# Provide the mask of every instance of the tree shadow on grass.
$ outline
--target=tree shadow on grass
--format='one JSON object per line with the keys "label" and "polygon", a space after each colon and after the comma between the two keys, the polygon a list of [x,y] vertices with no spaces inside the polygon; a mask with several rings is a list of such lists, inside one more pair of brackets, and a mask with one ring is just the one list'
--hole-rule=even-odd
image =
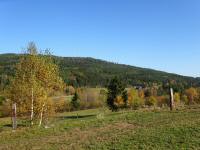
{"label": "tree shadow on grass", "polygon": [[[7,127],[12,128],[12,124],[6,124],[1,127]],[[28,127],[24,124],[17,124],[17,127]]]}
{"label": "tree shadow on grass", "polygon": [[97,115],[75,115],[71,116],[61,116],[57,118],[64,119],[79,119],[88,118],[96,116]]}

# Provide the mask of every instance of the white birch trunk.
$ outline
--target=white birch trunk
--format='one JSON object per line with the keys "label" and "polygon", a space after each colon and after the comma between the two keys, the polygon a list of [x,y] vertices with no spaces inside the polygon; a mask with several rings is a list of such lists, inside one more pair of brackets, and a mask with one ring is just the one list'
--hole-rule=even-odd
{"label": "white birch trunk", "polygon": [[173,90],[174,89],[170,88],[170,110],[173,110],[174,106],[174,99]]}
{"label": "white birch trunk", "polygon": [[43,113],[45,105],[45,103],[44,103],[41,110],[40,117],[39,125],[38,126],[40,127],[42,123],[43,119]]}

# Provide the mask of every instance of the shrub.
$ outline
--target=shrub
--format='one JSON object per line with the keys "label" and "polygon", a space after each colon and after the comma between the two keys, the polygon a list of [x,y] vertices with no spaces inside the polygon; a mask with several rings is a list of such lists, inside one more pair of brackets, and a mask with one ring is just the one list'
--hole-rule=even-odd
{"label": "shrub", "polygon": [[175,93],[174,95],[174,99],[175,105],[179,105],[180,103],[180,94],[179,93]]}
{"label": "shrub", "polygon": [[98,108],[103,106],[106,100],[106,91],[101,89],[101,90],[94,88],[82,88],[77,90],[78,92],[78,93],[80,100],[80,109],[87,109],[94,108]]}
{"label": "shrub", "polygon": [[133,88],[129,90],[128,95],[128,106],[132,108],[133,109],[138,109],[138,108],[143,106],[144,104],[144,91],[140,90],[139,91],[135,89],[133,89]]}
{"label": "shrub", "polygon": [[198,98],[198,94],[196,89],[194,88],[190,88],[186,90],[185,93],[189,101],[188,100],[188,104],[194,104],[195,102]]}
{"label": "shrub", "polygon": [[134,99],[138,97],[138,93],[137,90],[132,88],[132,90],[131,88],[128,92],[128,105],[130,105],[130,107],[133,103]]}
{"label": "shrub", "polygon": [[133,109],[138,109],[138,108],[143,106],[144,104],[144,99],[137,97],[133,99],[132,106]]}
{"label": "shrub", "polygon": [[182,96],[182,102],[183,100],[184,104],[188,105],[189,103],[188,97],[185,95]]}
{"label": "shrub", "polygon": [[157,105],[160,107],[164,107],[168,105],[169,105],[169,99],[170,99],[168,95],[164,95],[162,96],[158,96],[157,99]]}
{"label": "shrub", "polygon": [[121,96],[117,96],[114,100],[114,105],[118,107],[118,108],[122,108],[124,105],[124,101],[122,97]]}
{"label": "shrub", "polygon": [[153,96],[152,96],[146,99],[146,105],[151,106],[156,106],[157,102],[156,98]]}
{"label": "shrub", "polygon": [[142,89],[138,90],[138,96],[143,99],[144,99],[145,95],[144,90],[140,90]]}
{"label": "shrub", "polygon": [[99,100],[93,101],[86,101],[80,100],[80,108],[81,110],[88,109],[96,108],[103,107],[104,103],[103,101],[97,101]]}
{"label": "shrub", "polygon": [[0,117],[7,117],[11,115],[11,106],[9,102],[5,101],[4,101],[0,107]]}
{"label": "shrub", "polygon": [[55,112],[61,112],[70,111],[71,110],[71,106],[70,101],[64,98],[61,98],[57,100],[54,100],[54,105],[53,103],[55,110]]}

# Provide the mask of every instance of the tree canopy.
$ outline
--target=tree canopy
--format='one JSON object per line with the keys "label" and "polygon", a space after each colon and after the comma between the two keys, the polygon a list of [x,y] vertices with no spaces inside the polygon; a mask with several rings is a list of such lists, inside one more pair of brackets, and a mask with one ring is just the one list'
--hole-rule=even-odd
{"label": "tree canopy", "polygon": [[53,62],[53,60],[49,54],[45,53],[38,53],[36,45],[33,44],[35,43],[30,43],[27,48],[27,50],[25,54],[21,56],[19,63],[17,63],[14,77],[11,81],[11,85],[10,83],[7,90],[7,96],[11,101],[12,103],[16,103],[18,108],[19,113],[26,114],[31,114],[30,117],[32,124],[34,119],[34,118],[38,118],[42,119],[43,115],[50,109],[44,109],[48,107],[49,107],[49,97],[51,97],[54,93],[54,92],[58,90],[62,90],[64,86],[63,82],[60,76],[59,75],[59,69],[57,65]]}

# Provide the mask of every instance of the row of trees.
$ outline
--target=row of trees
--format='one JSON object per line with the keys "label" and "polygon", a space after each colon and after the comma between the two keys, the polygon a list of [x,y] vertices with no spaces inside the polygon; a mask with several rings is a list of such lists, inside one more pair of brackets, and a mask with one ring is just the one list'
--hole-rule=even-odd
{"label": "row of trees", "polygon": [[[151,87],[143,89],[139,89],[137,90],[134,88],[129,88],[125,89],[125,87],[119,79],[115,77],[115,78],[111,80],[108,87],[108,91],[107,104],[109,108],[113,111],[115,111],[121,108],[131,108],[136,109],[139,107],[151,106],[156,107],[166,107],[170,106],[170,87],[169,85],[165,95],[160,95],[158,94],[159,88],[155,87]],[[174,102],[175,106],[186,105],[196,104],[200,104],[200,88],[194,88],[192,87],[183,91],[179,92],[176,89],[174,93],[173,92]]]}

